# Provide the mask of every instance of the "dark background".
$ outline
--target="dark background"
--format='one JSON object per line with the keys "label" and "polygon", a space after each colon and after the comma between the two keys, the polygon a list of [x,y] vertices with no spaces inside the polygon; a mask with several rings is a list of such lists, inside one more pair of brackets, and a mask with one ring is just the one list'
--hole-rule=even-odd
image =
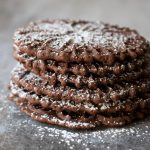
{"label": "dark background", "polygon": [[122,150],[126,149],[149,150],[150,142],[150,121],[148,120],[120,129],[109,129],[90,132],[91,131],[81,132],[66,131],[66,130],[45,125],[33,121],[25,115],[19,112],[19,110],[12,103],[8,101],[7,96],[8,93],[6,88],[9,81],[10,73],[16,62],[14,60],[12,56],[12,41],[13,33],[16,28],[23,26],[32,20],[50,18],[66,18],[96,20],[101,20],[105,22],[117,24],[137,29],[145,37],[150,40],[150,0],[0,0],[0,150],[20,150],[57,149],[103,149],[109,149]]}

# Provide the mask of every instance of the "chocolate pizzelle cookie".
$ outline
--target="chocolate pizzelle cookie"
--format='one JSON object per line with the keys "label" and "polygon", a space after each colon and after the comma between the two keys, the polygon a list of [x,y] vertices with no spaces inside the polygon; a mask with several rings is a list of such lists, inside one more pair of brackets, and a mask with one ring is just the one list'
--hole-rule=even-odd
{"label": "chocolate pizzelle cookie", "polygon": [[150,71],[150,67],[149,63],[150,57],[150,43],[136,31],[125,27],[120,27],[115,25],[111,25],[99,22],[66,20],[44,20],[31,23],[26,27],[18,29],[14,35],[14,53],[14,58],[19,62],[12,72],[10,84],[10,94],[9,98],[17,104],[22,112],[24,112],[34,119],[38,121],[70,128],[79,129],[86,129],[100,127],[100,126],[115,127],[123,126],[139,119],[143,119],[150,114],[150,79],[149,75]]}
{"label": "chocolate pizzelle cookie", "polygon": [[69,73],[82,76],[86,76],[90,74],[99,75],[97,76],[101,77],[105,76],[109,74],[119,75],[123,73],[138,70],[144,66],[145,64],[145,57],[141,57],[140,59],[136,59],[125,61],[122,63],[116,62],[113,66],[103,65],[102,64],[97,62],[89,63],[72,63],[58,62],[54,60],[42,60],[35,57],[19,51],[14,50],[14,56],[16,60],[23,64],[25,68],[28,68],[33,70],[36,72],[40,72],[51,71],[57,73],[64,74]]}
{"label": "chocolate pizzelle cookie", "polygon": [[115,84],[113,87],[109,86],[101,86],[101,87],[94,90],[89,89],[86,87],[81,88],[83,89],[77,89],[72,87],[66,86],[64,87],[59,84],[55,85],[49,83],[38,76],[18,65],[12,72],[12,81],[16,83],[18,85],[22,86],[27,90],[34,91],[36,94],[47,95],[54,98],[61,99],[70,99],[76,102],[81,102],[85,101],[89,102],[89,101],[94,103],[97,104],[101,102],[110,101],[108,100],[116,101],[118,100],[128,98],[126,97],[134,98],[136,95],[141,94],[149,90],[150,86],[150,82],[148,82],[148,79],[142,79],[137,81],[136,80],[134,84],[130,83],[122,82],[122,84]]}
{"label": "chocolate pizzelle cookie", "polygon": [[138,56],[142,56],[149,47],[149,43],[141,36],[134,30],[128,28],[115,26],[116,25],[111,25],[100,22],[79,21],[65,20],[45,20],[29,24],[27,27],[17,30],[14,35],[14,49],[19,50],[28,54],[44,60],[50,59],[58,61],[67,62],[90,62],[97,61],[106,64],[111,65],[117,60],[123,61],[128,58],[134,59],[138,57]]}

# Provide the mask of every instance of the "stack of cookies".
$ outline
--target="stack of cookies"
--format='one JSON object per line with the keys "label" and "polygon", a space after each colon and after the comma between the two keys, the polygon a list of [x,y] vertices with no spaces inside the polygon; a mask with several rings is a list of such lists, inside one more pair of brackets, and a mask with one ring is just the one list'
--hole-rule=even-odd
{"label": "stack of cookies", "polygon": [[17,30],[14,35],[14,57],[19,62],[13,70],[10,85],[10,99],[14,101],[20,108],[24,112],[36,120],[50,124],[58,125],[70,128],[75,128],[79,129],[92,128],[101,126],[118,127],[129,123],[135,120],[143,118],[150,113],[150,83],[149,74],[150,70],[148,62],[149,58],[150,46],[149,42],[135,31],[125,27],[120,27],[99,22],[64,20],[44,20],[31,23],[25,27]]}

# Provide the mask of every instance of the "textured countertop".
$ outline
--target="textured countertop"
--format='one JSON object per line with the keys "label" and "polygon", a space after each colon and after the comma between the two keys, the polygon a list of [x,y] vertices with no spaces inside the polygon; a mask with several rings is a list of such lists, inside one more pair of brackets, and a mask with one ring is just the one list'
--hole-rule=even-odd
{"label": "textured countertop", "polygon": [[43,18],[80,18],[94,20],[103,20],[107,22],[111,22],[122,25],[129,26],[136,29],[149,40],[150,38],[150,21],[149,17],[150,13],[150,1],[146,0],[128,0],[124,1],[118,0],[114,0],[112,4],[107,0],[69,0],[38,0],[40,1],[32,0],[21,1],[19,0],[0,0],[0,150],[52,150],[66,150],[70,149],[89,150],[99,149],[124,150],[128,149],[137,150],[149,150],[150,144],[150,119],[135,123],[129,126],[123,128],[113,129],[108,129],[102,128],[92,131],[75,131],[48,125],[36,122],[24,114],[20,112],[18,108],[10,101],[7,98],[8,93],[7,88],[10,76],[10,72],[15,64],[15,62],[12,56],[12,38],[14,30],[18,27],[23,25],[32,20]]}

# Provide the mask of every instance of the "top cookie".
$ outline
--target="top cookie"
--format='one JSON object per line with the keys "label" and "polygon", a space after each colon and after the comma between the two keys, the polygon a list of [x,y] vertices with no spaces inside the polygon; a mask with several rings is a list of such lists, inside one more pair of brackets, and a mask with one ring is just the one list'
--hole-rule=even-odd
{"label": "top cookie", "polygon": [[148,50],[150,46],[148,41],[141,36],[134,30],[124,27],[119,27],[115,25],[111,25],[100,22],[84,21],[78,20],[80,21],[66,20],[42,20],[44,21],[39,21],[32,23],[30,23],[27,27],[18,29],[14,35],[14,49],[21,51],[28,54],[45,60],[50,59],[58,61],[69,62],[85,62],[90,63],[94,61],[100,62],[104,64],[111,65],[116,61],[122,61],[126,59],[133,59],[144,54],[146,50]]}

